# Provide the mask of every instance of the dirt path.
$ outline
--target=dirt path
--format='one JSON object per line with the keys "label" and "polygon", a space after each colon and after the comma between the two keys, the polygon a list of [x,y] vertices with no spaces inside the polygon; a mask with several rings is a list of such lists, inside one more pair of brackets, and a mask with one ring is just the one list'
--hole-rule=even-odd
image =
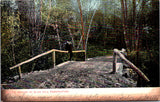
{"label": "dirt path", "polygon": [[122,75],[116,74],[110,74],[110,73],[112,70],[112,60],[113,60],[112,56],[101,56],[103,57],[98,57],[89,59],[86,61],[69,61],[56,66],[57,67],[48,70],[38,71],[33,72],[31,73],[23,74],[23,78],[14,83],[13,83],[10,85],[3,87],[8,89],[8,88],[20,89],[43,88],[98,88],[117,87],[134,87],[136,86],[136,82],[135,82],[131,79],[120,76]]}
{"label": "dirt path", "polygon": [[[87,61],[98,61],[109,62],[113,62],[113,56],[98,56],[100,57],[88,58]],[[117,62],[121,62],[120,61],[119,57]]]}

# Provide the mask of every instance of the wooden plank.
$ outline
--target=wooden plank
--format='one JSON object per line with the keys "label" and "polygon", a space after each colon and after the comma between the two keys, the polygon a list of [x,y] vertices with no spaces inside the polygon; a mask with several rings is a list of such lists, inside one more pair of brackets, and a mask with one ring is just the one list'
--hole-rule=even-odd
{"label": "wooden plank", "polygon": [[[38,55],[32,58],[18,64],[12,67],[9,68],[12,69],[13,69],[27,63],[32,61],[38,58],[53,52],[54,51],[59,52],[68,53],[68,51],[65,51],[54,49],[51,50],[46,52]],[[75,51],[72,51],[73,53],[84,52],[86,51],[84,50],[79,50]]]}
{"label": "wooden plank", "polygon": [[137,67],[131,62],[127,59],[126,59],[124,55],[120,53],[121,52],[117,49],[114,49],[114,53],[115,53],[123,60],[129,65],[130,65],[132,69],[138,73],[143,79],[149,82],[150,81],[146,75]]}

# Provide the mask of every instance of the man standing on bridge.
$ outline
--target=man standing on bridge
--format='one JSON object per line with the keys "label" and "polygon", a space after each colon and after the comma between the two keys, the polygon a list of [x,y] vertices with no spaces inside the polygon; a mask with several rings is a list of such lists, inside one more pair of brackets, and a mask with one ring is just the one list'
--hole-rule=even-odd
{"label": "man standing on bridge", "polygon": [[73,55],[72,50],[73,47],[71,42],[67,41],[65,47],[65,48],[68,52],[69,54],[70,52],[70,62],[71,60]]}

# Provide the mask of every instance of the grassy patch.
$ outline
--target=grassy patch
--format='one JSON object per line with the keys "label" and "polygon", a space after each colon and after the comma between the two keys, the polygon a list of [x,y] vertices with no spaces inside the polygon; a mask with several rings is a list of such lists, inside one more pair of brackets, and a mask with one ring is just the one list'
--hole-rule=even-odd
{"label": "grassy patch", "polygon": [[102,48],[98,46],[89,46],[88,50],[87,51],[87,58],[93,58],[91,57],[101,56],[112,55],[113,54],[113,50],[107,49]]}

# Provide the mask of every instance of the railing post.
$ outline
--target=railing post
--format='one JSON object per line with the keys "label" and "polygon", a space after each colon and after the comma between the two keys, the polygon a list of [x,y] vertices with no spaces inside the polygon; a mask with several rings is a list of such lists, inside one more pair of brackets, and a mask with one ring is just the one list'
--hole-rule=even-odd
{"label": "railing post", "polygon": [[83,53],[85,53],[85,57],[84,61],[86,61],[87,56],[86,55],[86,51]]}
{"label": "railing post", "polygon": [[23,78],[22,77],[21,70],[21,66],[19,66],[19,79]]}
{"label": "railing post", "polygon": [[[114,57],[117,55],[126,63],[136,72],[137,72],[139,76],[140,76],[145,80],[148,82],[150,81],[146,75],[137,67],[131,62],[127,59],[125,58],[124,54],[121,53],[118,49],[114,49],[114,53],[113,57],[114,55],[113,68],[113,72],[111,73],[114,73],[116,65],[117,60],[116,59],[118,58]],[[116,54],[115,55],[115,53],[116,53]]]}
{"label": "railing post", "polygon": [[116,71],[116,67],[117,59],[117,55],[114,51],[113,56],[113,72],[111,73],[115,73]]}
{"label": "railing post", "polygon": [[55,65],[56,61],[54,60],[56,60],[55,57],[55,51],[53,51],[52,56],[53,63],[53,67],[55,67]]}

